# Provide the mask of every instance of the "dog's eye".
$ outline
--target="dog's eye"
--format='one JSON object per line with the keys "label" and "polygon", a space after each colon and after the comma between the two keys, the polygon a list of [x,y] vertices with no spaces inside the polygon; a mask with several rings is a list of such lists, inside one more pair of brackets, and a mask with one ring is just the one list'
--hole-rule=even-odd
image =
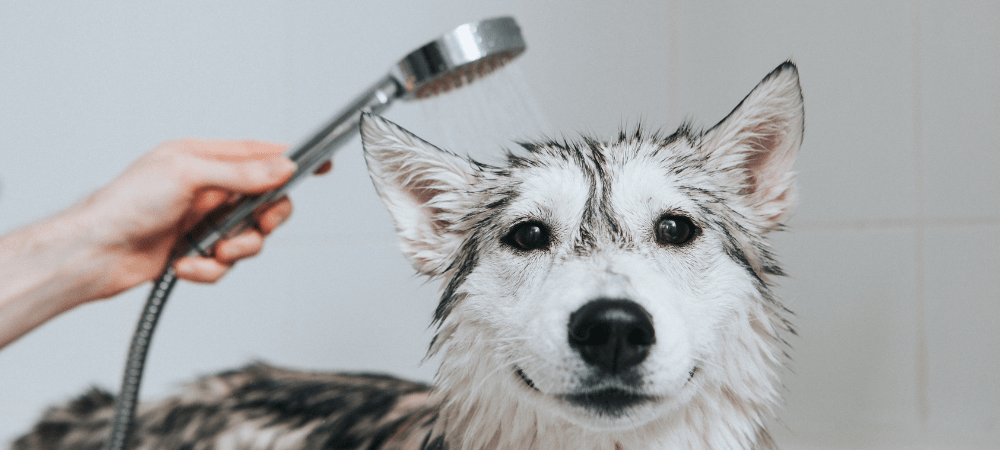
{"label": "dog's eye", "polygon": [[549,233],[547,228],[542,223],[532,221],[518,224],[511,230],[503,240],[507,244],[513,247],[523,250],[533,250],[547,248],[549,244]]}
{"label": "dog's eye", "polygon": [[655,230],[657,241],[664,245],[681,245],[691,240],[696,233],[697,229],[690,219],[682,216],[670,215],[661,217],[658,222]]}

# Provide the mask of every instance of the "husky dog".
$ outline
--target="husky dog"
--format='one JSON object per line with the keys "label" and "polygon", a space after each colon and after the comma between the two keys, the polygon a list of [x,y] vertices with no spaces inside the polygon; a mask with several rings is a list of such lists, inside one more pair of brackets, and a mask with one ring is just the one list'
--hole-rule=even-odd
{"label": "husky dog", "polygon": [[[669,136],[622,131],[615,139],[524,143],[499,166],[481,164],[437,148],[382,118],[366,114],[361,125],[365,154],[374,185],[393,216],[403,251],[418,272],[443,282],[443,294],[433,317],[438,330],[429,351],[443,357],[434,387],[383,376],[300,373],[258,365],[201,379],[176,397],[141,405],[130,449],[604,449],[609,450],[774,448],[765,426],[778,399],[777,372],[787,359],[783,337],[793,331],[772,291],[772,278],[782,274],[766,238],[787,220],[796,198],[791,167],[802,141],[804,114],[796,66],[787,61],[768,75],[725,119],[705,132],[695,132],[686,124]],[[31,433],[14,442],[14,449],[98,449],[107,437],[113,397],[96,389],[65,406],[48,411]]]}

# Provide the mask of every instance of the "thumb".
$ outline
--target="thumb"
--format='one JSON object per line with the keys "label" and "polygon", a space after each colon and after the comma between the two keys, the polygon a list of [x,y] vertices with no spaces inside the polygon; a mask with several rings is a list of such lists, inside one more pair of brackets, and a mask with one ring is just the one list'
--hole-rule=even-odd
{"label": "thumb", "polygon": [[280,155],[262,159],[236,160],[201,159],[197,164],[192,164],[192,181],[196,184],[196,188],[212,187],[243,194],[250,194],[259,193],[279,186],[287,180],[296,170],[297,165],[286,157]]}

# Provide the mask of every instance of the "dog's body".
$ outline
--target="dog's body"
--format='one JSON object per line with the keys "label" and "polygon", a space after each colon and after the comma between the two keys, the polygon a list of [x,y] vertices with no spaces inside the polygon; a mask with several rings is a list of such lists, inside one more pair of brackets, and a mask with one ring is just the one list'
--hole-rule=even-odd
{"label": "dog's body", "polygon": [[[684,127],[668,137],[623,132],[615,141],[529,143],[503,167],[485,166],[438,149],[379,117],[366,116],[361,127],[366,156],[375,185],[394,218],[404,252],[420,273],[443,279],[444,293],[434,317],[439,330],[430,351],[444,356],[435,388],[375,375],[304,374],[257,365],[200,380],[177,397],[141,406],[131,448],[250,449],[714,449],[774,447],[764,425],[777,399],[777,370],[785,361],[782,334],[792,331],[770,289],[771,278],[780,274],[764,235],[781,227],[795,202],[791,166],[801,142],[803,123],[802,100],[795,66],[787,62],[766,77],[726,119],[702,134]],[[94,390],[65,407],[49,411],[33,432],[14,443],[14,449],[98,449],[106,438],[113,398]]]}

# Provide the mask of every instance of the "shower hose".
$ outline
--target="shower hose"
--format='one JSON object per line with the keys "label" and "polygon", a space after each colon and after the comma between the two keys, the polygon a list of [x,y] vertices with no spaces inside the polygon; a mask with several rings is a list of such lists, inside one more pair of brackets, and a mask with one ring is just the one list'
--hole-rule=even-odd
{"label": "shower hose", "polygon": [[178,278],[172,264],[168,264],[154,284],[132,338],[127,357],[120,393],[117,400],[113,417],[112,428],[105,450],[124,450],[128,442],[137,407],[138,395],[146,358],[152,335],[166,301]]}

